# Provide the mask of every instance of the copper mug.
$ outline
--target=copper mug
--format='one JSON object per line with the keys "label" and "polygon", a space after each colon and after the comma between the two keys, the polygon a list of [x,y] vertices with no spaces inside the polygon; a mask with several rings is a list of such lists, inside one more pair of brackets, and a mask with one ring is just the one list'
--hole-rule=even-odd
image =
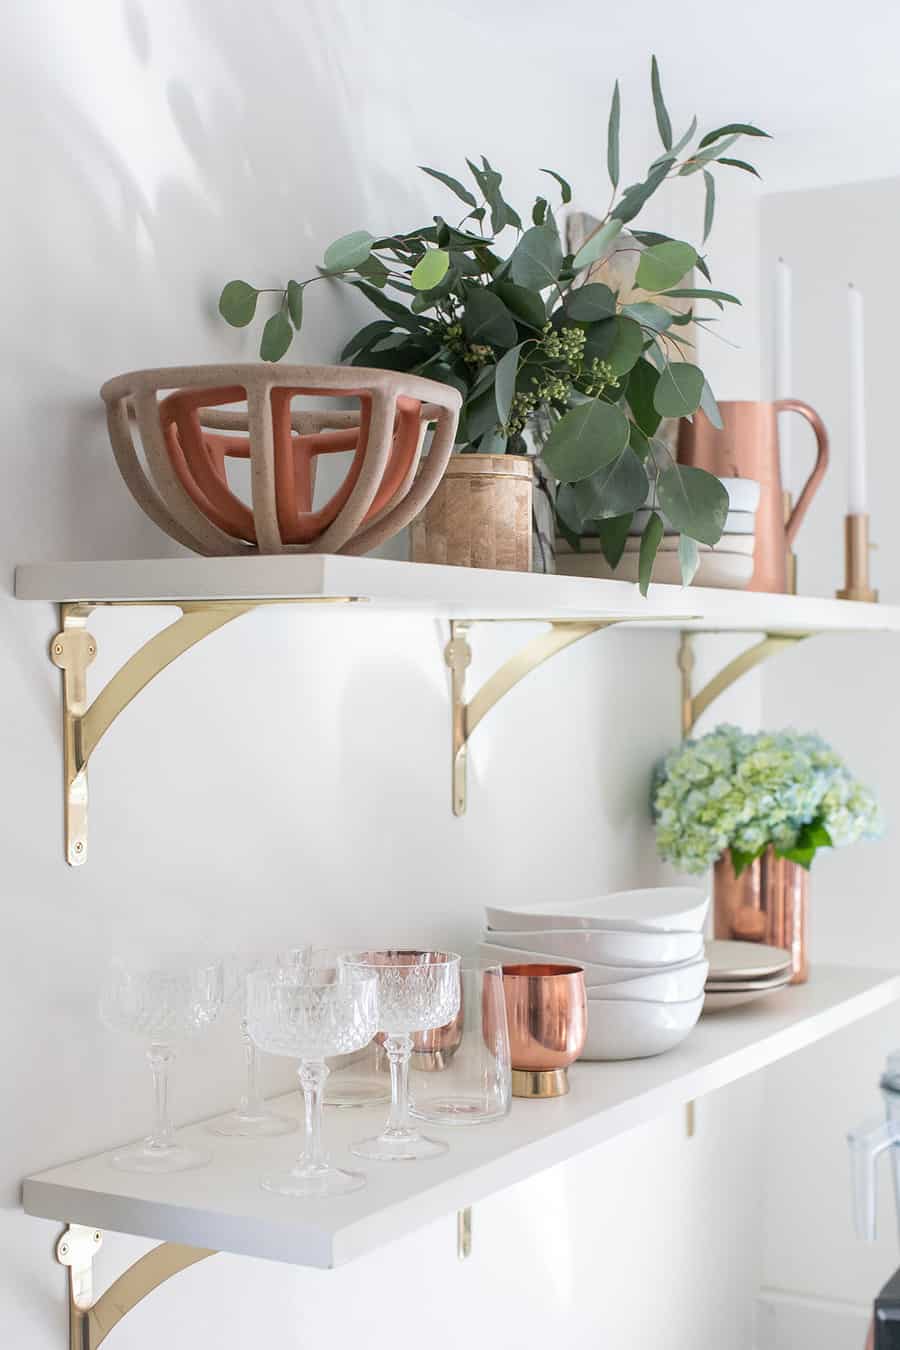
{"label": "copper mug", "polygon": [[557,1097],[569,1092],[567,1069],[583,1051],[587,1030],[587,1001],[582,967],[571,964],[503,964],[503,985],[509,1030],[513,1097]]}
{"label": "copper mug", "polygon": [[[761,494],[755,524],[754,570],[748,590],[783,593],[787,588],[787,557],[800,525],[828,467],[829,439],[820,417],[809,405],[794,398],[774,402],[726,401],[718,403],[724,427],[716,429],[702,411],[695,412],[692,421],[681,419],[678,435],[678,462],[699,467],[721,477],[742,477],[760,482]],[[779,412],[796,412],[808,420],[815,434],[818,449],[815,464],[789,517],[785,518],[777,424]]]}

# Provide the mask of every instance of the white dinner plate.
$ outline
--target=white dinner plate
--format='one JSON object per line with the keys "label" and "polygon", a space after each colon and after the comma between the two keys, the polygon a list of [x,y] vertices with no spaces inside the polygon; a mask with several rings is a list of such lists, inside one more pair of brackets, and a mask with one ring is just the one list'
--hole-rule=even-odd
{"label": "white dinner plate", "polygon": [[710,965],[709,982],[758,980],[778,975],[788,969],[791,963],[791,954],[787,950],[752,942],[718,939],[706,942],[706,957]]}
{"label": "white dinner plate", "polygon": [[756,988],[745,987],[725,992],[706,992],[703,1011],[713,1013],[725,1011],[759,1000],[790,986],[790,973],[779,979],[766,982],[760,982]]}

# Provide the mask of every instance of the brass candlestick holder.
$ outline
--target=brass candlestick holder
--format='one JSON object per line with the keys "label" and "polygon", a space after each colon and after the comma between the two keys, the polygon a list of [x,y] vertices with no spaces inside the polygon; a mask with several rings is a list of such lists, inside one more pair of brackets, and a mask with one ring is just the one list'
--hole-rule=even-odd
{"label": "brass candlestick holder", "polygon": [[837,598],[848,600],[874,603],[878,602],[878,592],[869,586],[869,517],[867,513],[857,513],[845,515],[845,587],[836,592]]}

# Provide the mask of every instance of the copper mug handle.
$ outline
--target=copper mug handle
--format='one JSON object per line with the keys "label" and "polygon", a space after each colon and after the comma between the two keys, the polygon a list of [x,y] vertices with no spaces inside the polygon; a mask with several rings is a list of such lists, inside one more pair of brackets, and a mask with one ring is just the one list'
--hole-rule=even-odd
{"label": "copper mug handle", "polygon": [[785,527],[787,545],[790,547],[802,521],[827,469],[829,462],[829,438],[823,422],[815,410],[804,402],[794,399],[781,399],[774,404],[776,413],[789,411],[798,413],[809,422],[815,434],[817,445],[817,455],[814,467],[803,488]]}

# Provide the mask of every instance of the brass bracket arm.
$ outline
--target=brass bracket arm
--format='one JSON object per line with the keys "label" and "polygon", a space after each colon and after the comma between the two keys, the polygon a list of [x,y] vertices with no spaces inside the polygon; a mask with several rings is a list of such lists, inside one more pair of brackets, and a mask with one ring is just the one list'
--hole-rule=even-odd
{"label": "brass bracket arm", "polygon": [[[128,704],[165,668],[193,646],[234,619],[260,606],[289,603],[350,603],[355,597],[305,597],[286,600],[121,601],[65,603],[61,605],[61,630],[51,641],[50,658],[63,673],[63,739],[65,806],[65,850],[67,863],[74,866],[83,864],[87,858],[88,763],[101,738]],[[97,642],[86,626],[91,614],[97,607],[114,608],[126,605],[175,607],[181,611],[180,617],[149,639],[112,677],[92,702],[88,702],[87,673],[97,654]]]}
{"label": "brass bracket arm", "polygon": [[689,736],[700,717],[714,701],[744,675],[772,656],[795,645],[811,635],[803,632],[767,634],[758,642],[731,660],[698,692],[693,693],[693,673],[695,661],[692,632],[682,632],[678,661],[682,683],[682,736]]}
{"label": "brass bracket arm", "polygon": [[139,1259],[114,1282],[104,1294],[95,1299],[93,1287],[93,1260],[102,1245],[102,1232],[75,1224],[68,1226],[56,1244],[56,1260],[68,1268],[69,1350],[96,1350],[119,1321],[147,1295],[175,1274],[216,1253],[211,1250],[170,1243],[161,1244]]}
{"label": "brass bracket arm", "polygon": [[474,620],[450,620],[450,639],[443,655],[451,674],[452,741],[452,802],[454,815],[465,814],[467,798],[467,746],[471,734],[487,713],[529,673],[559,652],[593,633],[625,620],[616,618],[584,620],[550,620],[548,630],[531,639],[488,678],[471,700],[466,701],[466,673],[472,657],[469,635]]}

